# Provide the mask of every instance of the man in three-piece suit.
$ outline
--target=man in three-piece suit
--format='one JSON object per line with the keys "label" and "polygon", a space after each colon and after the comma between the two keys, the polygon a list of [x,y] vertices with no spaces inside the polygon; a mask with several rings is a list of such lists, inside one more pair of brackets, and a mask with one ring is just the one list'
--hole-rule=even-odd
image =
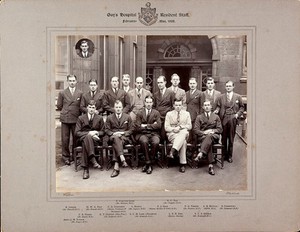
{"label": "man in three-piece suit", "polygon": [[220,135],[222,132],[222,126],[221,121],[218,115],[214,114],[211,110],[212,110],[211,102],[207,99],[203,104],[203,106],[204,112],[201,114],[197,116],[193,130],[194,134],[198,137],[198,142],[202,144],[201,145],[200,152],[195,159],[195,161],[197,161],[203,157],[205,155],[209,156],[208,157],[209,165],[209,169],[208,171],[210,175],[215,175],[215,173],[213,167],[214,158],[212,152],[212,145],[220,139]]}
{"label": "man in three-piece suit", "polygon": [[184,90],[179,87],[180,79],[179,75],[175,73],[171,76],[171,82],[172,84],[168,89],[173,91],[175,94],[175,98],[180,99],[182,99],[183,105],[183,109],[186,110],[186,94]]}
{"label": "man in three-piece suit", "polygon": [[[204,100],[204,96],[202,92],[201,91],[197,89],[197,82],[196,78],[192,77],[189,80],[189,91],[186,92],[186,95],[187,111],[190,113],[192,125],[192,128],[194,128],[194,124],[197,116],[198,115],[203,111],[202,106]],[[197,136],[194,136],[194,133],[190,133],[190,136],[189,140],[193,145],[192,152],[195,153],[196,153]]]}
{"label": "man in three-piece suit", "polygon": [[223,150],[223,154],[225,158],[229,163],[233,162],[232,156],[233,150],[233,146],[234,138],[236,133],[236,129],[238,118],[243,114],[244,110],[244,106],[242,98],[239,94],[233,92],[234,87],[234,83],[231,81],[227,81],[225,85],[226,93],[219,96],[217,100],[217,106],[215,111],[219,116],[221,120],[223,128],[222,137]]}
{"label": "man in three-piece suit", "polygon": [[99,90],[98,92],[98,87],[97,80],[93,79],[92,78],[89,82],[89,87],[90,91],[87,91],[89,92],[83,94],[82,97],[80,105],[80,109],[82,113],[87,113],[87,107],[90,100],[94,100],[96,105],[95,114],[98,114],[103,112],[102,101],[102,95]]}
{"label": "man in three-piece suit", "polygon": [[128,74],[123,74],[122,77],[122,89],[127,93],[131,90],[133,89],[129,86],[130,82],[130,75]]}
{"label": "man in three-piece suit", "polygon": [[98,163],[95,158],[95,145],[100,144],[100,139],[104,134],[104,123],[103,118],[99,115],[95,113],[96,109],[96,103],[94,100],[90,100],[87,107],[87,113],[78,117],[75,130],[75,134],[79,142],[81,142],[83,151],[81,167],[82,166],[84,170],[83,173],[83,179],[89,179],[89,160],[93,165],[93,167],[99,169],[103,169]]}
{"label": "man in three-piece suit", "polygon": [[144,107],[145,97],[148,96],[152,96],[151,92],[143,88],[143,78],[141,77],[137,77],[135,82],[136,88],[134,89],[129,90],[128,94],[130,101],[130,115],[133,121],[135,121],[136,120],[136,116],[139,111],[140,110]]}
{"label": "man in three-piece suit", "polygon": [[130,100],[127,94],[124,90],[120,89],[119,88],[119,78],[117,77],[112,77],[111,80],[111,88],[104,93],[103,98],[103,107],[104,111],[107,111],[107,114],[111,114],[114,113],[114,105],[116,101],[117,100],[121,101],[123,105],[124,109],[123,110],[124,113],[128,113],[130,108]]}
{"label": "man in three-piece suit", "polygon": [[[159,76],[157,79],[158,89],[160,90],[153,94],[154,98],[154,108],[160,113],[161,117],[162,125],[164,125],[164,123],[167,112],[171,111],[173,109],[173,105],[175,97],[175,96],[174,92],[166,88],[166,78],[163,76]],[[163,126],[162,128],[161,135],[163,140],[165,140],[165,131]]]}
{"label": "man in three-piece suit", "polygon": [[[66,165],[70,165],[72,158],[70,154],[71,152],[73,155],[73,151],[75,146],[75,138],[74,133],[77,120],[80,114],[80,104],[82,95],[82,91],[76,88],[77,81],[77,77],[74,75],[68,75],[67,80],[69,87],[59,93],[57,103],[57,107],[60,111],[61,130],[62,144],[62,156],[63,160]],[[72,135],[73,140],[72,153],[69,149],[71,136]]]}
{"label": "man in three-piece suit", "polygon": [[82,40],[80,44],[80,50],[78,54],[81,58],[87,58],[91,56],[92,56],[93,53],[89,51],[89,47],[88,42],[87,40]]}
{"label": "man in three-piece suit", "polygon": [[[147,174],[151,174],[153,170],[151,163],[153,163],[155,155],[158,150],[160,139],[160,132],[162,124],[161,123],[160,113],[156,110],[152,108],[154,100],[152,96],[149,95],[145,97],[145,108],[141,109],[137,114],[135,126],[135,133],[136,131],[135,140],[140,143],[144,154],[145,154],[146,165],[142,168],[142,172],[146,172]],[[151,144],[151,153],[149,150],[149,144]]]}
{"label": "man in three-piece suit", "polygon": [[119,175],[120,171],[119,166],[119,160],[121,161],[123,168],[128,166],[125,159],[123,149],[123,145],[131,143],[130,137],[133,131],[133,127],[131,117],[127,114],[123,112],[123,105],[121,101],[117,100],[114,105],[114,113],[108,116],[106,121],[105,132],[109,136],[109,140],[112,145],[113,149],[113,156],[112,160],[114,163],[114,169],[110,177],[115,177]]}
{"label": "man in three-piece suit", "polygon": [[164,126],[167,134],[168,140],[172,143],[172,147],[170,152],[167,158],[174,158],[174,155],[179,153],[180,167],[179,171],[183,173],[185,172],[185,166],[187,162],[186,157],[187,140],[189,136],[189,132],[192,128],[190,113],[184,110],[183,109],[183,103],[181,99],[175,99],[174,104],[174,110],[167,113]]}
{"label": "man in three-piece suit", "polygon": [[206,85],[207,89],[203,92],[205,101],[206,100],[209,100],[211,103],[213,113],[216,109],[216,103],[217,99],[221,94],[222,93],[214,89],[215,85],[214,80],[213,78],[209,77],[206,82]]}

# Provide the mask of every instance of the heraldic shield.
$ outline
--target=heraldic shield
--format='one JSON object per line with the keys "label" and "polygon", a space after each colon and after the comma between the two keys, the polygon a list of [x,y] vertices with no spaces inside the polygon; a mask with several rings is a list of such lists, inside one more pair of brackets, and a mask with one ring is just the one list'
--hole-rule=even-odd
{"label": "heraldic shield", "polygon": [[139,13],[139,21],[144,24],[144,25],[149,26],[153,24],[157,21],[158,17],[158,14],[156,14],[156,8],[151,8],[151,3],[149,2],[146,3],[146,8],[141,8],[141,13]]}

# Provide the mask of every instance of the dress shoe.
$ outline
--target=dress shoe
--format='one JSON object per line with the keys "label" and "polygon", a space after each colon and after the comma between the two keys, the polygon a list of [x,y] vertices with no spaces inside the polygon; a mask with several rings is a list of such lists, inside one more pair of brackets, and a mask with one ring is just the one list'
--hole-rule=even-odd
{"label": "dress shoe", "polygon": [[96,163],[94,163],[93,166],[94,168],[99,169],[103,169],[103,168],[100,164]]}
{"label": "dress shoe", "polygon": [[185,166],[181,166],[179,169],[179,170],[181,173],[185,173]]}
{"label": "dress shoe", "polygon": [[208,173],[211,175],[215,175],[215,173],[213,167],[209,167]]}
{"label": "dress shoe", "polygon": [[83,174],[83,179],[88,179],[89,177],[89,170],[88,169],[84,169]]}
{"label": "dress shoe", "polygon": [[126,161],[124,161],[126,160],[122,161],[122,167],[128,167],[128,165]]}
{"label": "dress shoe", "polygon": [[227,160],[230,164],[231,162],[232,164],[233,160],[232,158],[228,158]]}
{"label": "dress shoe", "polygon": [[121,170],[118,170],[114,169],[111,175],[111,178],[116,177],[119,175],[120,171]]}
{"label": "dress shoe", "polygon": [[146,172],[147,174],[151,174],[153,170],[152,166],[149,166]]}
{"label": "dress shoe", "polygon": [[142,172],[146,172],[148,169],[148,165],[145,165],[144,167],[143,165]]}
{"label": "dress shoe", "polygon": [[71,164],[72,163],[68,160],[66,160],[64,161],[65,165],[66,165],[70,166]]}

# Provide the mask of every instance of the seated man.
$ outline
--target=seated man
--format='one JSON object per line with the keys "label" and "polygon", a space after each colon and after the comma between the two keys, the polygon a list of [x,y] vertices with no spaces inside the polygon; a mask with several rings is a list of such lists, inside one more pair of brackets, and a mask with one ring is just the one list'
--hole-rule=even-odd
{"label": "seated man", "polygon": [[168,140],[172,143],[172,147],[170,152],[167,158],[174,158],[174,154],[177,154],[179,151],[180,167],[179,171],[185,173],[186,156],[187,140],[189,136],[189,132],[192,128],[190,113],[182,109],[183,107],[183,101],[180,99],[175,99],[174,104],[174,109],[166,114],[165,123],[164,125]]}
{"label": "seated man", "polygon": [[116,100],[114,104],[114,113],[107,117],[105,133],[109,136],[109,140],[112,144],[113,150],[113,155],[112,160],[114,163],[114,169],[110,177],[115,177],[119,175],[120,171],[119,166],[119,159],[122,163],[123,168],[128,166],[125,160],[123,149],[123,145],[131,143],[130,137],[132,133],[132,122],[131,117],[127,114],[123,112],[123,105],[120,100]]}
{"label": "seated man", "polygon": [[87,109],[87,113],[78,117],[75,130],[75,134],[78,139],[78,141],[82,143],[82,149],[83,149],[82,153],[83,153],[81,166],[82,166],[84,170],[83,175],[83,179],[89,179],[89,169],[88,164],[90,160],[93,165],[93,167],[99,169],[103,169],[97,162],[95,158],[95,145],[100,143],[100,137],[104,135],[104,123],[103,118],[95,113],[96,107],[96,102],[92,99],[88,104]]}
{"label": "seated man", "polygon": [[[144,102],[145,106],[137,115],[136,119],[135,130],[137,133],[135,136],[136,141],[140,142],[144,155],[145,153],[146,165],[142,168],[142,172],[146,172],[148,174],[152,173],[153,168],[151,164],[154,159],[156,152],[157,152],[160,140],[161,121],[160,114],[157,110],[153,109],[152,108],[154,100],[152,96],[146,96]],[[151,145],[151,154],[149,151],[149,142]]]}
{"label": "seated man", "polygon": [[211,112],[212,108],[211,101],[207,100],[203,103],[203,107],[204,111],[202,114],[198,115],[195,122],[195,126],[193,130],[194,134],[198,137],[198,142],[202,144],[201,145],[200,152],[195,159],[195,161],[199,161],[203,156],[203,155],[207,155],[208,157],[209,165],[209,169],[208,171],[210,175],[215,175],[213,168],[214,157],[213,156],[212,151],[212,147],[213,143],[218,141],[222,132],[222,125],[219,116]]}

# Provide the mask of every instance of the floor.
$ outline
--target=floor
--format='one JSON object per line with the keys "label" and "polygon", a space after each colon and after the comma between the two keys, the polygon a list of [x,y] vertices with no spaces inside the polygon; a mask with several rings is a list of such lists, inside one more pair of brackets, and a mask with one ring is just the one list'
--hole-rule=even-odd
{"label": "floor", "polygon": [[202,190],[208,191],[213,190],[222,190],[224,191],[247,190],[247,158],[246,145],[242,139],[237,135],[235,138],[233,158],[233,163],[224,162],[224,170],[215,164],[215,176],[209,175],[206,161],[201,162],[199,168],[193,169],[187,166],[185,173],[180,173],[178,167],[175,162],[172,167],[162,169],[156,165],[151,175],[141,172],[141,166],[133,170],[130,167],[122,168],[119,176],[115,178],[111,178],[112,169],[108,170],[104,169],[103,171],[97,170],[90,168],[90,178],[85,180],[81,178],[83,172],[80,167],[77,173],[74,170],[74,163],[70,166],[57,165],[56,178],[56,188],[57,192],[117,192],[162,191],[191,190],[189,191]]}

